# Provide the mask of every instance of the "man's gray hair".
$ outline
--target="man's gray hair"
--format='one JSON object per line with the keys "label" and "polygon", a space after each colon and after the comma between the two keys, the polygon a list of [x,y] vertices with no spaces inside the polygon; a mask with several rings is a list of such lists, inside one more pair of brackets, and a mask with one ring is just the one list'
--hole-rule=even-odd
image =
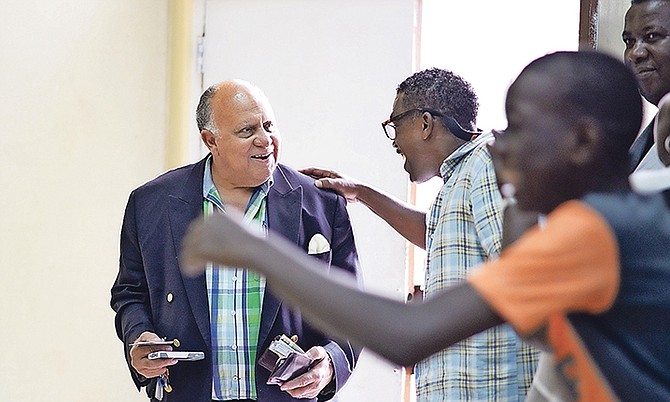
{"label": "man's gray hair", "polygon": [[204,91],[200,98],[196,111],[196,120],[199,131],[206,130],[218,135],[218,128],[214,121],[211,102],[213,96],[220,87],[217,85],[212,85]]}

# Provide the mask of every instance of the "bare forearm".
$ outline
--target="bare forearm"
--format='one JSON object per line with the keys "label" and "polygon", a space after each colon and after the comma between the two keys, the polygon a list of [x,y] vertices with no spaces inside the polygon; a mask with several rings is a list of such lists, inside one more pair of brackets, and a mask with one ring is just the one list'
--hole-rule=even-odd
{"label": "bare forearm", "polygon": [[413,206],[375,188],[365,185],[359,185],[358,196],[358,200],[368,207],[368,208],[385,221],[399,233],[409,241],[418,246],[425,249],[425,238],[426,228],[425,223],[426,213]]}
{"label": "bare forearm", "polygon": [[409,305],[361,291],[354,276],[338,269],[331,269],[323,263],[307,255],[300,249],[280,235],[271,232],[269,240],[252,231],[231,211],[227,214],[214,214],[205,221],[196,222],[189,230],[181,257],[182,269],[186,275],[201,274],[206,260],[224,265],[246,267],[259,271],[266,276],[269,288],[287,302],[300,309],[304,317],[322,331],[333,336],[350,339],[354,344],[367,347],[393,362],[402,365],[409,365],[466,337],[500,323],[500,319],[468,283],[463,283],[433,298],[429,302]]}
{"label": "bare forearm", "polygon": [[498,318],[466,283],[425,304],[409,305],[364,292],[357,288],[352,278],[332,269],[329,275],[324,274],[324,267],[318,267],[321,263],[299,253],[276,239],[267,251],[254,256],[250,268],[260,270],[266,274],[270,288],[291,304],[301,309],[302,315],[322,331],[350,339],[354,343],[367,347],[396,364],[411,365],[451,344],[498,323]]}

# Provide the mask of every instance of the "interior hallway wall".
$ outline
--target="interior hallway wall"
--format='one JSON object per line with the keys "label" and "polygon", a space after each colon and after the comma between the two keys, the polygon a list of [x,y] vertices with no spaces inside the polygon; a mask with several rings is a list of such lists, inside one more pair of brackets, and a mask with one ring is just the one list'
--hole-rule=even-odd
{"label": "interior hallway wall", "polygon": [[27,401],[147,401],[133,386],[126,368],[120,341],[116,339],[108,292],[117,272],[119,232],[124,206],[131,189],[161,172],[165,165],[165,123],[167,47],[167,2],[163,0],[3,0],[0,4],[0,89],[0,186],[2,190],[0,211],[0,343],[4,352],[0,361],[0,401],[22,402]]}
{"label": "interior hallway wall", "polygon": [[[376,186],[402,199],[407,199],[409,185],[402,158],[395,151],[379,125],[390,116],[396,86],[413,72],[412,48],[414,29],[414,0],[349,0],[327,1],[301,0],[207,0],[202,2],[205,10],[204,27],[203,81],[205,87],[225,79],[240,78],[253,82],[266,93],[275,112],[277,127],[281,134],[280,161],[296,168],[318,166],[335,169]],[[363,205],[358,203],[348,206],[360,259],[362,275],[367,290],[400,301],[406,299],[406,241]],[[404,376],[403,369],[364,350],[354,373],[337,398],[342,402],[375,401],[400,402]],[[201,12],[195,10],[194,30]]]}
{"label": "interior hallway wall", "polygon": [[622,32],[624,25],[624,16],[630,5],[630,0],[599,0],[598,5],[598,22],[597,26],[598,32],[597,49],[620,59],[623,57],[624,45],[622,39]]}

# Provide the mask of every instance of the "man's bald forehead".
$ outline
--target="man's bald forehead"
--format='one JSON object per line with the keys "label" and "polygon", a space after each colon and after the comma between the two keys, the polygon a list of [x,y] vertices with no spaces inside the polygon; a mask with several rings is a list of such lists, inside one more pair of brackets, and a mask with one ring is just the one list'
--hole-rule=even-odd
{"label": "man's bald forehead", "polygon": [[261,98],[265,99],[267,98],[261,89],[255,85],[247,81],[240,79],[232,79],[230,80],[223,81],[216,85],[216,92],[222,91],[236,99],[247,96],[247,94],[251,94],[252,96]]}

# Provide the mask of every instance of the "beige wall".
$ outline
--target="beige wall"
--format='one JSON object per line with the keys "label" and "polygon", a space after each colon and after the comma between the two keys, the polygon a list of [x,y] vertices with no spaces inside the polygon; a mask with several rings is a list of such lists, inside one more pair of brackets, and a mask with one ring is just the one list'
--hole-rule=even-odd
{"label": "beige wall", "polygon": [[630,6],[630,0],[600,0],[598,14],[598,41],[597,46],[598,50],[603,51],[622,60],[624,45],[621,36],[624,24],[624,17],[625,13]]}
{"label": "beige wall", "polygon": [[3,0],[0,4],[0,151],[0,184],[2,191],[0,210],[0,344],[3,351],[0,360],[0,401],[145,401],[134,388],[125,367],[120,344],[114,335],[112,311],[109,307],[109,289],[117,271],[119,227],[128,191],[162,171],[165,167],[167,8],[165,0]]}

